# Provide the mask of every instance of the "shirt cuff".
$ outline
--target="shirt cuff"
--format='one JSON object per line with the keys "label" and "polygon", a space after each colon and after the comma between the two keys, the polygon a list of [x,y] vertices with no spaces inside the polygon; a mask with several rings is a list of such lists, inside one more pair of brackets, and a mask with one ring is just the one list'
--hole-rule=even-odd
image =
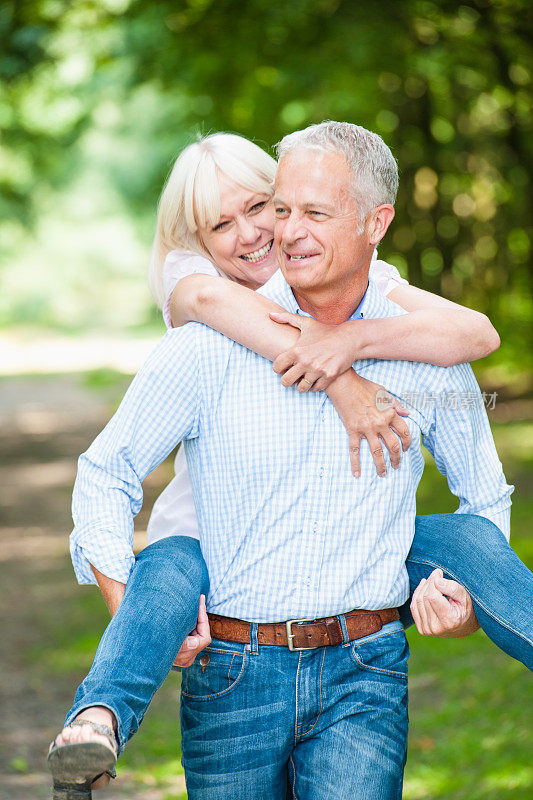
{"label": "shirt cuff", "polygon": [[77,580],[81,585],[92,584],[97,584],[91,565],[108,578],[126,584],[135,560],[132,548],[128,546],[127,542],[114,536],[91,532],[84,535],[72,534],[70,541],[70,549],[72,561]]}

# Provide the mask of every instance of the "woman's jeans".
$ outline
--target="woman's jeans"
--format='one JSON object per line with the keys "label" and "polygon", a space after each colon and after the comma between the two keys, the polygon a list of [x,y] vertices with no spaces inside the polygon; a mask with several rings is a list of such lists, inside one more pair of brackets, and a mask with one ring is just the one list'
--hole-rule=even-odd
{"label": "woman's jeans", "polygon": [[73,706],[66,718],[67,725],[85,708],[97,705],[109,708],[117,719],[117,738],[120,752],[139,726],[154,694],[164,681],[185,638],[196,626],[201,593],[207,597],[209,585],[207,569],[197,540],[189,537],[176,536],[163,539],[152,544],[138,554],[128,580],[122,602],[106,629],[98,647],[91,670],[77,690]]}
{"label": "woman's jeans", "polygon": [[[109,708],[117,718],[117,736],[121,750],[138,728],[154,694],[164,681],[186,636],[196,625],[200,594],[208,594],[208,574],[197,539],[176,536],[161,540],[147,547],[138,555],[127,584],[123,600],[103,635],[90,672],[78,689],[73,706],[66,718],[67,725],[85,708],[97,705]],[[406,563],[409,575],[411,592],[436,568],[441,568],[446,576],[462,584],[471,595],[478,620],[485,633],[504,651],[533,670],[533,615],[530,610],[533,594],[533,575],[516,555],[499,529],[485,518],[473,515],[443,514],[417,517],[415,537]],[[406,626],[412,623],[407,603],[402,610],[402,620]]]}

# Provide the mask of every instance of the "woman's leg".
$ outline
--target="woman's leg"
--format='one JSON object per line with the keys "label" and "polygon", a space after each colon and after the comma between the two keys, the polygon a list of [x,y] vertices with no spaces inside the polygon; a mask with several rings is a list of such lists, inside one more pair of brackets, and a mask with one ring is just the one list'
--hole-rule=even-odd
{"label": "woman's leg", "polygon": [[138,728],[154,694],[164,681],[185,638],[196,627],[200,594],[207,595],[209,586],[207,569],[197,540],[189,537],[173,536],[155,542],[139,553],[127,583],[123,600],[101,639],[91,670],[77,691],[73,705],[66,717],[66,726],[84,709],[100,706],[109,709],[116,718],[119,753]]}
{"label": "woman's leg", "polygon": [[[435,568],[441,568],[446,578],[452,579],[464,586],[471,596],[478,621],[488,637],[504,651],[533,670],[533,574],[520,560],[496,525],[481,516],[457,514],[417,516],[414,540],[406,563],[409,575],[411,596],[423,577],[427,578]],[[403,609],[402,620],[406,626],[413,621],[406,604]]]}

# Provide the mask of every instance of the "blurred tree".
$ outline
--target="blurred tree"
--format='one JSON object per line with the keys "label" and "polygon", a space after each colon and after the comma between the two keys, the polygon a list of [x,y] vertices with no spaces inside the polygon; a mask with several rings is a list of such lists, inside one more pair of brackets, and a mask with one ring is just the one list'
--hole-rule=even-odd
{"label": "blurred tree", "polygon": [[401,180],[396,221],[380,252],[398,264],[416,284],[487,311],[504,330],[507,359],[524,360],[522,340],[531,321],[532,274],[530,269],[533,141],[532,130],[533,20],[529,0],[473,0],[459,4],[445,0],[384,0],[379,4],[346,0],[250,0],[244,5],[237,0],[35,0],[2,4],[0,28],[3,44],[0,71],[5,83],[0,92],[0,163],[4,213],[28,225],[30,209],[42,203],[41,188],[68,182],[85,164],[103,170],[109,182],[138,221],[152,219],[156,199],[175,153],[194,136],[194,131],[234,130],[268,147],[288,131],[327,118],[353,120],[382,134],[398,158]]}

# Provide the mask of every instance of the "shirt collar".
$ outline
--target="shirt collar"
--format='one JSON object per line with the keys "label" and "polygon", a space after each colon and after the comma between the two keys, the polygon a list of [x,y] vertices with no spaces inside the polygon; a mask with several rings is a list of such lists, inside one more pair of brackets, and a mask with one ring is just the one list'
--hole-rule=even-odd
{"label": "shirt collar", "polygon": [[[366,291],[360,303],[349,319],[375,318],[395,316],[404,311],[386,298],[379,290],[372,279],[369,279]],[[287,310],[293,313],[309,316],[306,312],[301,310],[291,289],[284,277],[282,271],[278,269],[272,277],[258,292],[270,298]]]}

